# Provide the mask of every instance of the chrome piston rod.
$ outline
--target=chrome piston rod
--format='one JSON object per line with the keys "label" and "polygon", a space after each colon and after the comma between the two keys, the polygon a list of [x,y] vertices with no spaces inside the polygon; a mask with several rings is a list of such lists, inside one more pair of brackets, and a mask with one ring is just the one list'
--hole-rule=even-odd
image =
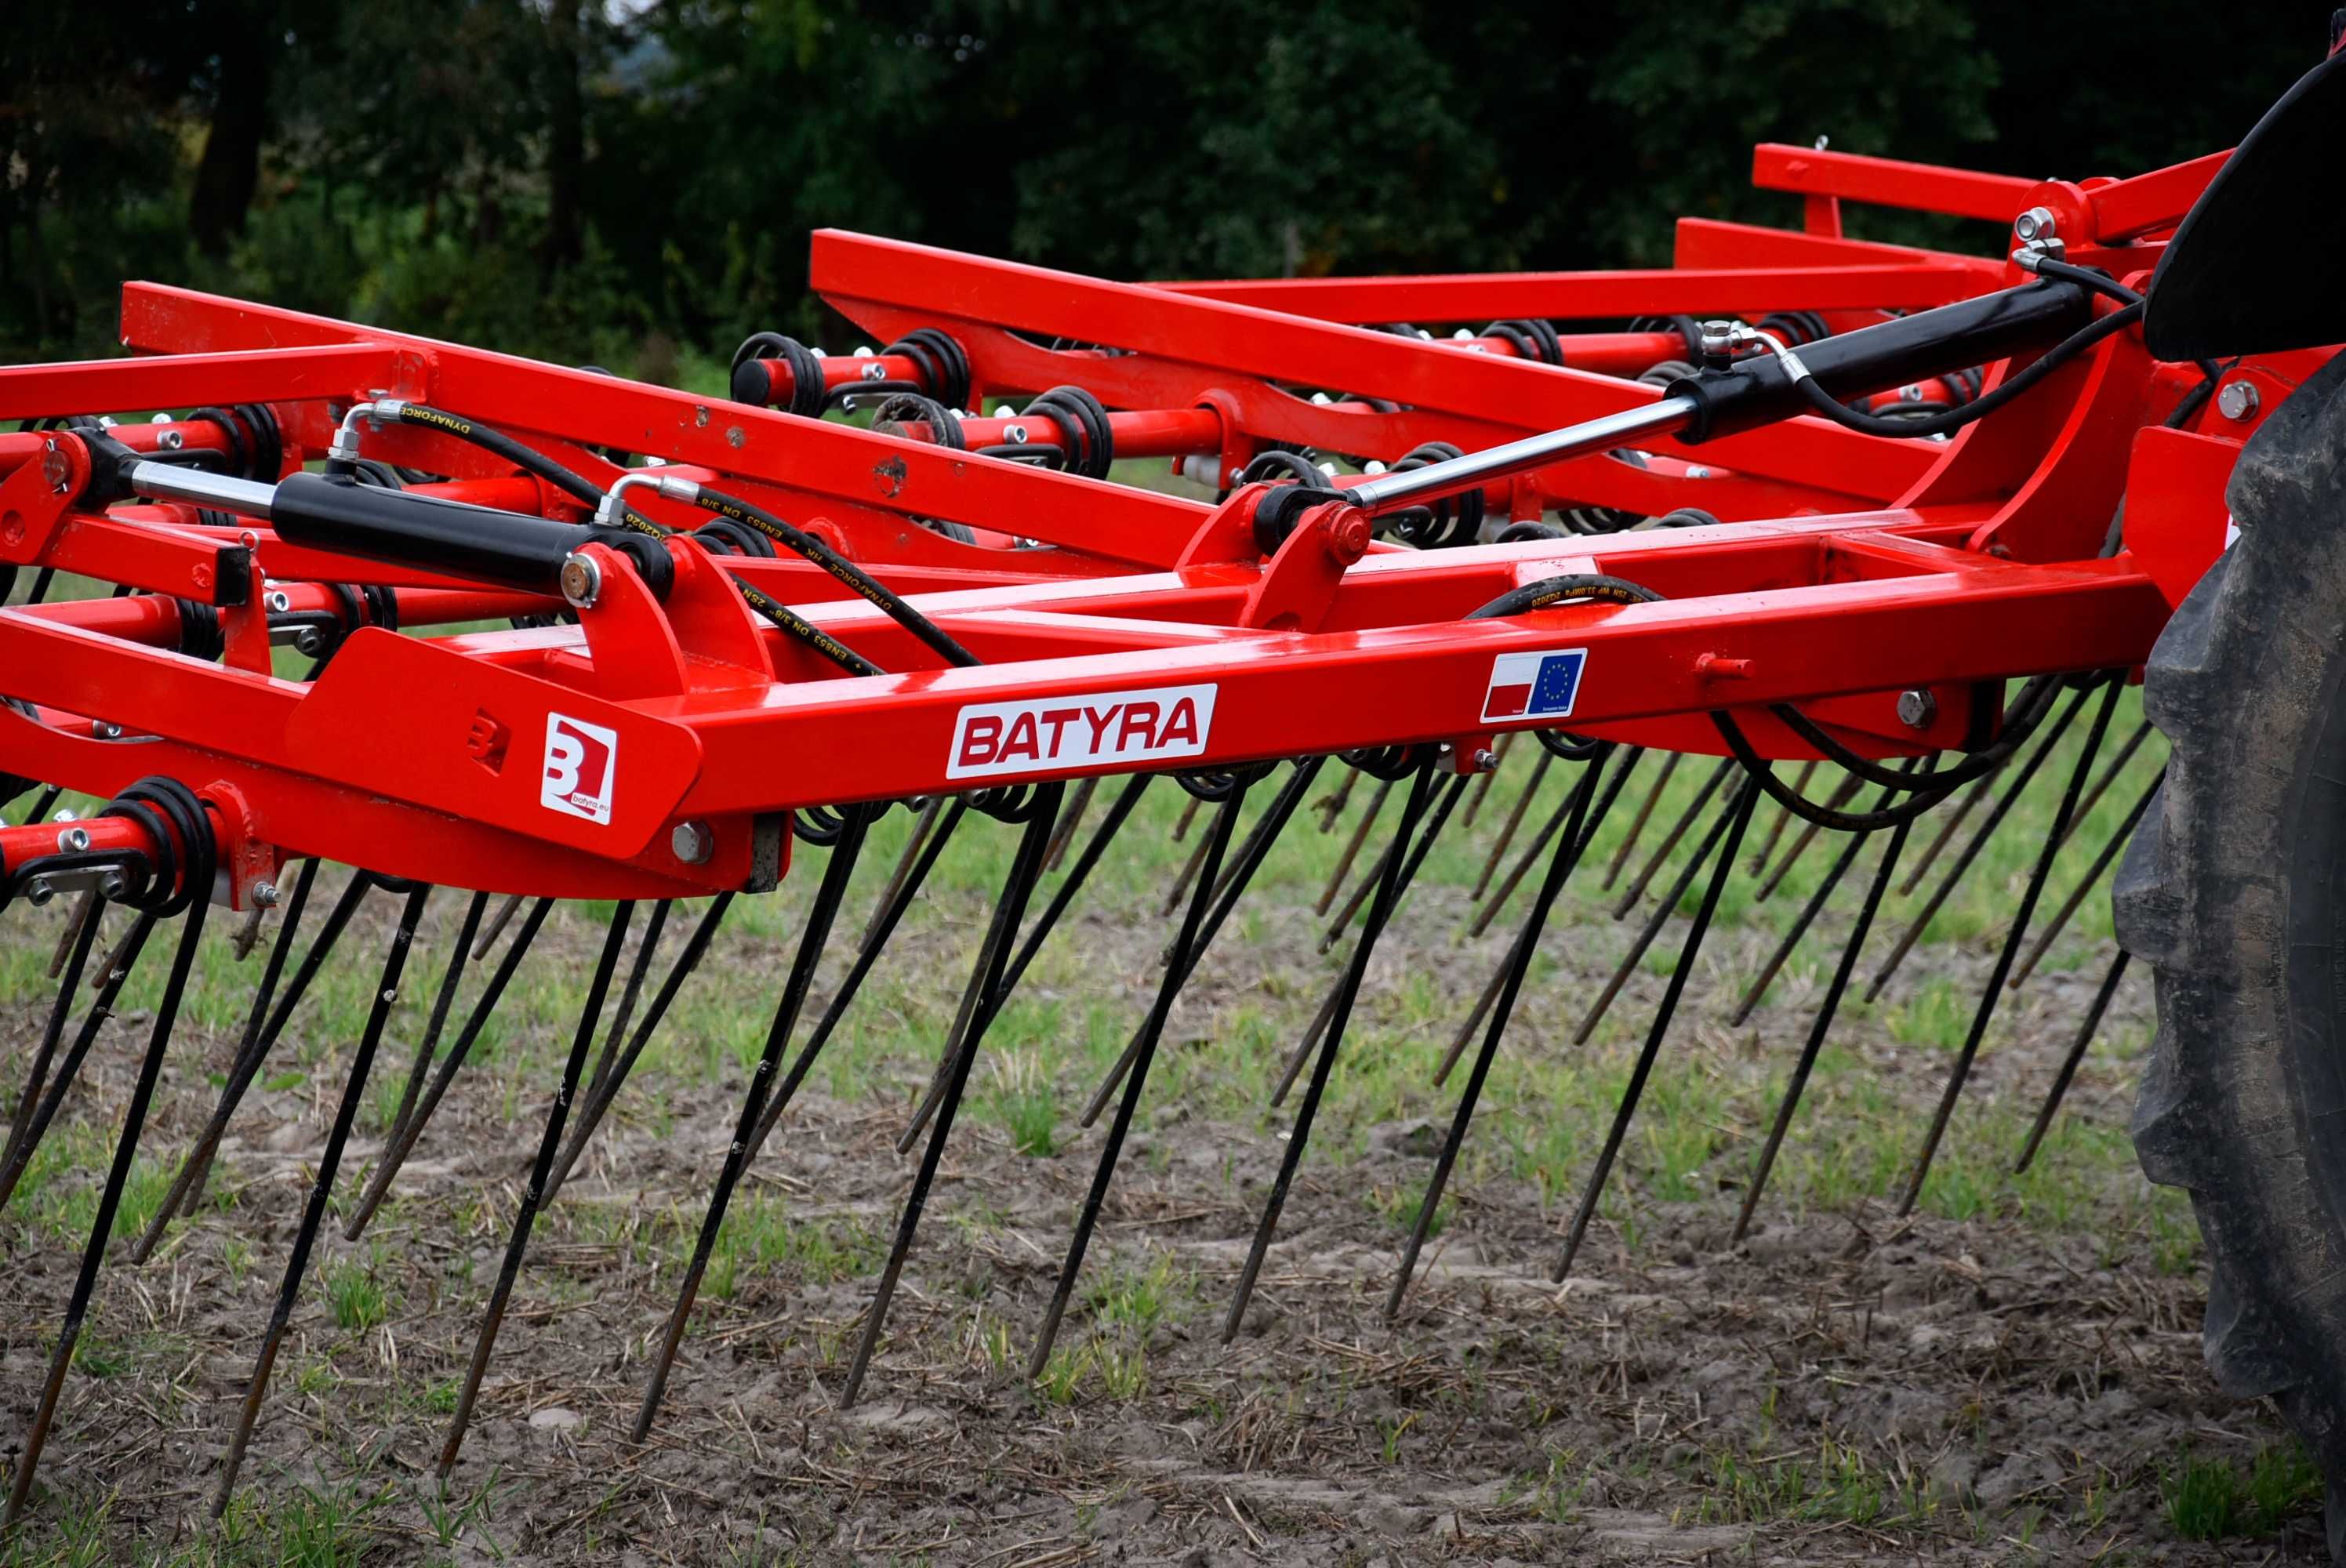
{"label": "chrome piston rod", "polygon": [[1566,460],[1617,448],[1636,439],[1667,435],[1686,428],[1700,411],[1695,398],[1673,395],[1637,410],[1620,412],[1402,472],[1388,473],[1344,488],[1343,500],[1372,516],[1424,504]]}

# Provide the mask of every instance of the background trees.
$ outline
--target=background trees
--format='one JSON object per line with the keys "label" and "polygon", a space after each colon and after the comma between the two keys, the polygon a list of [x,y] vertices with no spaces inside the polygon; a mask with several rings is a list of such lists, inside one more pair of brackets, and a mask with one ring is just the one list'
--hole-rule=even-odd
{"label": "background trees", "polygon": [[121,278],[179,280],[524,351],[653,368],[674,350],[721,351],[750,327],[820,331],[804,287],[804,233],[831,223],[1125,277],[1586,265],[1663,259],[1676,212],[1789,219],[1791,201],[1748,189],[1749,146],[1771,137],[2035,174],[2127,173],[2229,144],[2324,45],[2321,7],[2242,20],[2171,0],[2084,0],[2057,9],[2022,0],[1763,0],[1708,6],[1612,0],[1433,4],[1419,0],[670,0],[648,5],[596,0],[117,0],[101,28],[58,6],[24,7],[0,59],[0,358],[105,351]]}

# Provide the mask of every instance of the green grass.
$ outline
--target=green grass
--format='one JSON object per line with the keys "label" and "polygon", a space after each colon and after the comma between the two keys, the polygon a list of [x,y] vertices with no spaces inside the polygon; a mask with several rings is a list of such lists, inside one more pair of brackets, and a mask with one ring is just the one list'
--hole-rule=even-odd
{"label": "green grass", "polygon": [[2167,1522],[2175,1535],[2187,1540],[2213,1541],[2237,1535],[2269,1535],[2292,1518],[2310,1513],[2320,1502],[2324,1490],[2319,1471],[2301,1446],[2292,1441],[2260,1449],[2245,1466],[2232,1459],[2182,1452],[2162,1475],[2159,1485]]}

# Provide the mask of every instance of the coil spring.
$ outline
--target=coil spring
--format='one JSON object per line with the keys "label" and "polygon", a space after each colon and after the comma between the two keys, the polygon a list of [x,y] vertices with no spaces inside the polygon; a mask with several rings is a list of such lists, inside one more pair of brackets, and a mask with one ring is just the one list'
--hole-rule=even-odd
{"label": "coil spring", "polygon": [[1039,414],[1050,420],[1061,433],[1058,468],[1101,481],[1108,478],[1114,460],[1114,436],[1107,408],[1096,396],[1079,385],[1064,385],[1051,388],[1029,402],[1024,414],[1030,419]]}
{"label": "coil spring", "polygon": [[[1484,515],[1484,496],[1478,486],[1420,507],[1412,507],[1394,513],[1387,519],[1395,535],[1420,548],[1449,547],[1476,543]],[[1464,455],[1460,447],[1446,442],[1428,442],[1412,449],[1391,466],[1391,473],[1404,473]]]}
{"label": "coil spring", "polygon": [[1549,321],[1535,319],[1510,319],[1491,322],[1480,335],[1508,342],[1521,359],[1559,366],[1565,365],[1565,357],[1558,333]]}
{"label": "coil spring", "polygon": [[782,411],[804,417],[821,417],[828,402],[821,358],[795,339],[770,331],[752,332],[737,349],[731,361],[729,392],[734,401],[764,406],[771,396],[771,379],[758,360],[781,359],[791,372],[791,398]]}

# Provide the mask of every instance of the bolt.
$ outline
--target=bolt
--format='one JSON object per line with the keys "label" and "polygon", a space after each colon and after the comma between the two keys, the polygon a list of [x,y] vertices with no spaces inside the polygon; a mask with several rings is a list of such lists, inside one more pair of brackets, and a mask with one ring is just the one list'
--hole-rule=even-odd
{"label": "bolt", "polygon": [[2255,384],[2245,381],[2236,381],[2224,385],[2218,394],[2218,412],[2224,418],[2237,422],[2244,422],[2256,416],[2260,404],[2260,397]]}
{"label": "bolt", "polygon": [[177,429],[162,431],[158,437],[158,445],[161,449],[172,451],[181,450],[185,444],[184,433]]}
{"label": "bolt", "polygon": [[93,735],[97,738],[110,740],[119,738],[123,733],[122,728],[117,724],[104,720],[96,720],[92,725]]}
{"label": "bolt", "polygon": [[314,629],[304,629],[297,634],[294,644],[297,652],[304,657],[316,657],[321,653],[323,646],[321,636]]}
{"label": "bolt", "polygon": [[54,494],[66,494],[70,487],[71,465],[66,454],[53,445],[45,452],[43,459],[43,475]]}
{"label": "bolt", "polygon": [[876,360],[872,360],[864,364],[860,373],[862,380],[869,382],[878,382],[886,379],[886,367]]}
{"label": "bolt", "polygon": [[36,876],[30,881],[26,891],[26,901],[36,907],[45,906],[55,898],[56,889],[47,876]]}
{"label": "bolt", "polygon": [[108,900],[119,900],[128,889],[127,880],[119,871],[108,871],[101,876],[97,885],[98,891],[102,897]]}
{"label": "bolt", "polygon": [[2054,238],[2056,231],[2055,214],[2047,208],[2038,206],[2026,210],[2016,218],[2014,224],[2014,235],[2024,243],[2032,243]]}
{"label": "bolt", "polygon": [[1014,444],[1025,444],[1029,439],[1028,429],[1023,424],[1014,423],[1006,426],[1005,432],[1005,438],[1007,443]]}
{"label": "bolt", "polygon": [[705,863],[713,852],[713,835],[707,823],[696,820],[678,823],[671,833],[671,848],[677,859],[686,864],[696,865]]}
{"label": "bolt", "polygon": [[1495,769],[1499,760],[1495,752],[1487,748],[1478,748],[1474,755],[1473,760],[1474,772],[1489,772]]}
{"label": "bolt", "polygon": [[597,600],[601,585],[601,573],[597,562],[581,554],[574,553],[566,557],[559,575],[559,585],[565,599],[576,608],[592,607]]}
{"label": "bolt", "polygon": [[91,843],[90,834],[86,828],[76,826],[65,829],[59,832],[56,842],[59,851],[66,853],[80,853],[87,850]]}
{"label": "bolt", "polygon": [[1927,688],[1916,687],[1902,691],[1896,701],[1896,712],[1901,722],[1917,731],[1926,730],[1937,718],[1938,706],[1934,694]]}
{"label": "bolt", "polygon": [[280,893],[276,885],[270,881],[260,881],[255,882],[250,891],[250,901],[256,908],[264,909],[276,907],[280,900]]}
{"label": "bolt", "polygon": [[291,605],[290,594],[282,590],[272,590],[269,595],[267,600],[267,609],[272,613],[284,613],[290,610]]}

